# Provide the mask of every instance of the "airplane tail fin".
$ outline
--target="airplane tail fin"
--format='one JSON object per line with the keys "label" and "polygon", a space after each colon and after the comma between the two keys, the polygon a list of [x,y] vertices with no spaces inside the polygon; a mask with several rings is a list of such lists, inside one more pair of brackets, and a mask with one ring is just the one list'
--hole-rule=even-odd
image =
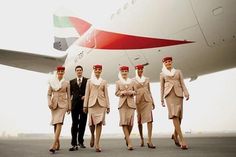
{"label": "airplane tail fin", "polygon": [[61,10],[62,11],[57,11],[53,16],[53,20],[55,32],[54,41],[54,48],[58,50],[65,51],[67,50],[70,45],[71,45],[81,36],[91,27],[91,24],[73,15],[76,15],[72,13],[64,10],[63,11]]}

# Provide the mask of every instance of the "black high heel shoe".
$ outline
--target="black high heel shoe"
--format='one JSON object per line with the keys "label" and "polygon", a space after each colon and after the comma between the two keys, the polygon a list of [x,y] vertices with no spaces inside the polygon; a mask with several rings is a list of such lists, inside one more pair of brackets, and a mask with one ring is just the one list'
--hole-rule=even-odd
{"label": "black high heel shoe", "polygon": [[171,139],[173,139],[176,146],[180,147],[181,146],[179,142],[180,141],[177,141],[174,134],[173,133]]}
{"label": "black high heel shoe", "polygon": [[54,154],[56,150],[52,148],[48,150],[53,154]]}

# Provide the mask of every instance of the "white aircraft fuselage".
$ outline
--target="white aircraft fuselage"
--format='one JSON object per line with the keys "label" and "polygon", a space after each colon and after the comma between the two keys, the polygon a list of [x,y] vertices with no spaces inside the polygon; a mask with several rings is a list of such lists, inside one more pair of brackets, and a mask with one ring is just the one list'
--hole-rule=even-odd
{"label": "white aircraft fuselage", "polygon": [[83,65],[85,76],[90,77],[93,64],[103,64],[103,78],[111,82],[118,80],[117,75],[120,65],[126,65],[131,67],[130,73],[130,77],[134,77],[134,66],[137,64],[145,64],[145,75],[155,82],[159,80],[159,76],[162,66],[162,58],[165,56],[173,56],[174,60],[174,66],[183,71],[185,77],[194,79],[201,75],[235,67],[236,65],[236,42],[235,38],[236,32],[236,11],[234,6],[236,6],[236,1],[232,0],[226,1],[222,0],[218,1],[211,0],[207,1],[199,0],[185,0],[181,1],[163,0],[151,0],[147,1],[138,1],[135,5],[131,6],[119,14],[114,14],[104,25],[99,27],[99,29],[122,33],[148,37],[193,41],[192,43],[147,49],[125,50],[111,50],[80,47],[79,43],[83,38],[78,38],[76,42],[67,49],[68,56],[65,62],[66,70],[66,77],[70,79],[75,77],[74,71],[75,65]]}

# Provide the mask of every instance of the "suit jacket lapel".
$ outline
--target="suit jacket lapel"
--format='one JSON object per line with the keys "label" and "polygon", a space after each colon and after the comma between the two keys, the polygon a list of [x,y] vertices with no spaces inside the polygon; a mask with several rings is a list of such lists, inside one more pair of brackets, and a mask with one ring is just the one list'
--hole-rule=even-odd
{"label": "suit jacket lapel", "polygon": [[80,88],[84,85],[85,81],[85,79],[86,78],[82,77],[82,81],[80,85],[81,86],[78,85],[77,78],[73,79],[75,80],[75,85],[77,86]]}
{"label": "suit jacket lapel", "polygon": [[74,87],[78,86],[77,82],[77,78],[76,77],[73,81],[73,85]]}

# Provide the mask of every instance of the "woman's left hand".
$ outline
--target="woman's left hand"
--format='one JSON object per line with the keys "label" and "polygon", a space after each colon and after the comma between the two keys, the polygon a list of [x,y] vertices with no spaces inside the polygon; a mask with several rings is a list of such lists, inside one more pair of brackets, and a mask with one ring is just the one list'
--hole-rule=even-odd
{"label": "woman's left hand", "polygon": [[190,100],[189,99],[189,96],[186,96],[186,101]]}
{"label": "woman's left hand", "polygon": [[165,106],[164,100],[161,100],[161,103],[162,107],[166,107]]}

